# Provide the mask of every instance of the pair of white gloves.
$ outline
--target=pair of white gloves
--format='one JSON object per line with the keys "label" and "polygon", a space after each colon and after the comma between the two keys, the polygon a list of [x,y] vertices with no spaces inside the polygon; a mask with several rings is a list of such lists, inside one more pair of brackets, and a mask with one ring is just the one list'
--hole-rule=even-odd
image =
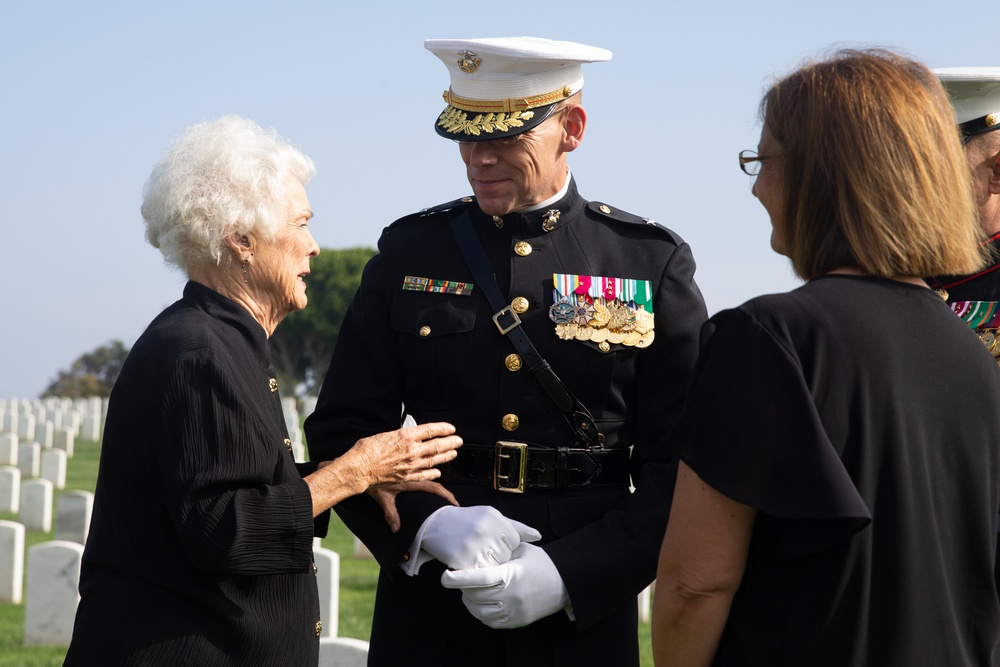
{"label": "pair of white gloves", "polygon": [[529,526],[507,518],[495,508],[488,506],[455,507],[446,505],[429,516],[418,531],[410,553],[415,555],[402,568],[411,576],[416,574],[423,563],[436,558],[449,568],[441,577],[443,587],[462,590],[464,604],[471,614],[493,629],[522,627],[564,609],[571,615],[567,590],[556,567],[544,550],[530,543],[540,539],[542,534]]}

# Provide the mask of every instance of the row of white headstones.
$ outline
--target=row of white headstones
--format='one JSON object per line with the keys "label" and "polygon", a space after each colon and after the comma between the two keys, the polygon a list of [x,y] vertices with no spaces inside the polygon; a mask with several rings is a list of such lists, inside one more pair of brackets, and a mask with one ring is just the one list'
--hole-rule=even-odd
{"label": "row of white headstones", "polygon": [[[81,490],[64,491],[67,465],[72,458],[76,439],[98,441],[107,408],[107,399],[0,399],[0,511],[18,515],[18,521],[0,520],[0,603],[25,604],[24,637],[25,645],[69,646],[79,597],[78,589],[81,561],[88,534],[94,494]],[[323,626],[320,642],[320,666],[361,667],[367,663],[368,642],[337,636],[339,617],[339,554],[322,547],[318,538],[313,542]],[[305,453],[296,398],[282,399],[286,422],[296,460],[304,461]],[[25,531],[52,532],[53,497],[56,501],[54,539],[25,549]],[[304,400],[303,409],[311,413],[315,400]],[[356,553],[364,553],[359,544]]]}

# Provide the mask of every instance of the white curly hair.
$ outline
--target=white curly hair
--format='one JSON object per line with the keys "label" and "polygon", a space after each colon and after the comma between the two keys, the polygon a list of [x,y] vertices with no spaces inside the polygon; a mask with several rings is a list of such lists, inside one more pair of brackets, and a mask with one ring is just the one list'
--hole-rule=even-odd
{"label": "white curly hair", "polygon": [[187,273],[189,266],[232,261],[223,240],[233,234],[245,234],[252,230],[269,240],[273,239],[277,225],[286,213],[286,180],[290,174],[304,184],[315,174],[315,167],[310,158],[279,138],[273,130],[264,130],[253,122],[236,115],[229,115],[218,119],[190,126],[172,143],[163,159],[154,167],[143,189],[144,200],[140,210],[146,226],[146,240],[161,251],[166,262]]}

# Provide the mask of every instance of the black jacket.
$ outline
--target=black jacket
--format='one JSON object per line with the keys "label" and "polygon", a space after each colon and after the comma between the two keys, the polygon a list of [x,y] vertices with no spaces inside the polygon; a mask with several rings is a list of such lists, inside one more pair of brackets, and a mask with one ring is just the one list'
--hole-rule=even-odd
{"label": "black jacket", "polygon": [[[448,223],[462,211],[467,211],[489,258],[501,292],[510,299],[526,298],[528,308],[520,314],[523,330],[557,374],[593,414],[609,448],[632,450],[629,468],[636,493],[630,493],[626,480],[615,489],[533,490],[523,494],[501,493],[486,486],[445,482],[462,505],[493,505],[507,516],[535,527],[567,586],[576,621],[561,612],[522,629],[493,631],[471,616],[462,605],[460,592],[441,588],[439,563],[426,564],[417,577],[407,577],[398,567],[423,520],[444,502],[428,494],[403,494],[398,502],[404,525],[397,536],[390,533],[379,509],[367,496],[355,497],[334,508],[348,526],[368,545],[382,565],[372,636],[371,665],[397,665],[416,655],[421,665],[513,664],[520,665],[637,665],[636,595],[653,580],[672,493],[670,457],[663,437],[679,412],[697,352],[698,332],[707,312],[693,277],[695,266],[688,245],[662,226],[580,197],[573,182],[563,199],[539,211],[504,215],[500,225],[467,198],[400,219],[385,230],[343,324],[317,408],[305,425],[312,460],[335,458],[360,438],[399,427],[402,409],[420,422],[453,422],[466,445],[518,441],[544,447],[578,446],[528,370],[510,370],[505,360],[516,350],[491,319],[493,311],[478,284],[464,294],[402,289],[407,277],[475,283]],[[656,336],[649,347],[608,344],[558,337],[549,312],[554,300],[553,273],[650,281]],[[560,211],[554,224],[543,224],[550,210]],[[460,460],[471,451],[459,449]]]}
{"label": "black jacket", "polygon": [[161,313],[132,347],[110,397],[91,527],[82,563],[79,605],[66,665],[202,665],[244,667],[318,664],[319,602],[312,560],[313,526],[311,493],[301,476],[316,466],[295,464],[286,443],[287,435],[264,330],[241,306],[192,281],[185,286],[184,297]]}

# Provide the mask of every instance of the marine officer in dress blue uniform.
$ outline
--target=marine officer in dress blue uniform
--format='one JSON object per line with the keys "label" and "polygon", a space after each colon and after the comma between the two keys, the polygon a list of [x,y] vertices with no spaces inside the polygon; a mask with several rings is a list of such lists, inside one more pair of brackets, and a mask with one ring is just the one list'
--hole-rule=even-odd
{"label": "marine officer in dress blue uniform", "polygon": [[[966,276],[932,276],[927,282],[942,295],[950,306],[978,335],[1000,365],[1000,131],[1000,91],[1000,67],[958,67],[933,70],[949,94],[963,141],[972,176],[972,182],[982,228],[993,250],[993,260],[978,273]],[[995,566],[995,578],[1000,595],[1000,555],[998,551]]]}
{"label": "marine officer in dress blue uniform", "polygon": [[934,276],[929,279],[931,286],[941,292],[953,309],[973,328],[995,356],[1000,360],[1000,341],[997,334],[1000,318],[997,306],[1000,301],[1000,131],[1000,90],[1000,67],[968,67],[964,68],[942,68],[933,70],[949,94],[963,140],[972,175],[973,187],[983,230],[994,250],[995,260],[976,274],[968,276]]}
{"label": "marine officer in dress blue uniform", "polygon": [[567,665],[638,666],[636,595],[652,581],[672,493],[670,445],[664,437],[678,414],[697,353],[699,329],[707,316],[690,249],[677,234],[654,222],[580,195],[566,159],[583,140],[587,117],[581,99],[583,64],[611,60],[610,51],[580,44],[533,38],[429,40],[424,44],[448,69],[451,85],[444,93],[445,108],[433,123],[439,136],[456,141],[473,194],[397,220],[384,230],[345,319],[316,409],[304,425],[312,459],[331,460],[365,435],[397,428],[407,414],[419,422],[450,421],[465,443],[440,480],[460,502],[454,507],[432,493],[403,493],[396,500],[402,527],[393,533],[384,517],[378,492],[356,497],[334,508],[381,562],[369,657],[369,665]]}

